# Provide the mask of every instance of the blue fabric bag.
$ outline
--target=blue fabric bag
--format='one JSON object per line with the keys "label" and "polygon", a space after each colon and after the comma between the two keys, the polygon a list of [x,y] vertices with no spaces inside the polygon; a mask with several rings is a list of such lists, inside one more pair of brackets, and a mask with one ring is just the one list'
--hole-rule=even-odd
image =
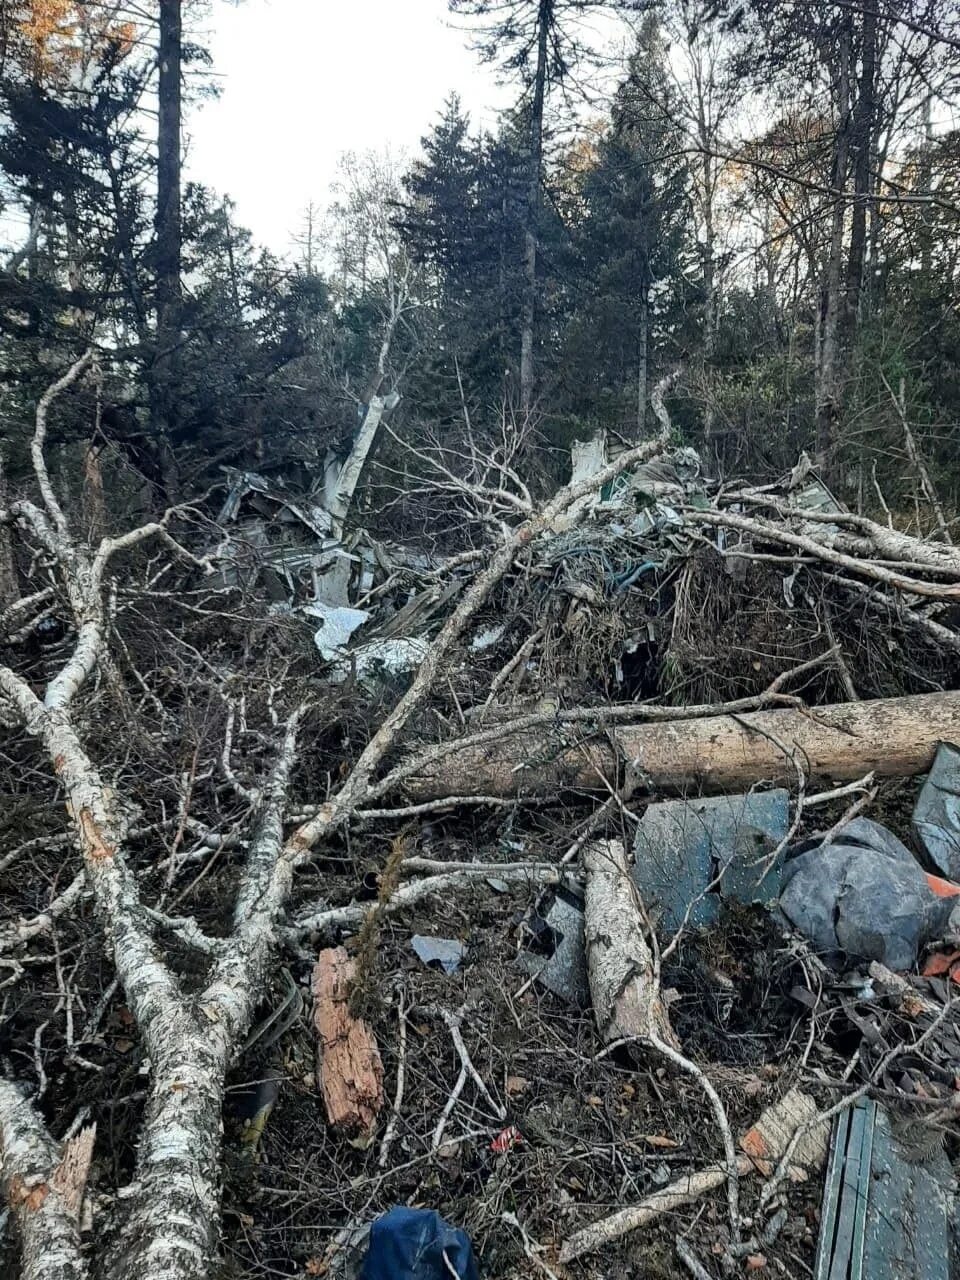
{"label": "blue fabric bag", "polygon": [[395,1207],[373,1222],[370,1230],[369,1249],[361,1270],[361,1280],[452,1280],[451,1266],[459,1280],[479,1280],[470,1240],[464,1231],[450,1226],[436,1211]]}

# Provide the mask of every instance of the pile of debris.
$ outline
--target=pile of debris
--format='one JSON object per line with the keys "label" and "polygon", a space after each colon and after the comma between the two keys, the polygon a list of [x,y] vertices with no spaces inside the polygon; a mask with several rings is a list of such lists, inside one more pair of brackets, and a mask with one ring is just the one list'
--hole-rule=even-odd
{"label": "pile of debris", "polygon": [[[284,964],[275,991],[258,977],[227,1089],[224,1245],[233,1275],[518,1276],[813,1274],[823,1278],[957,1277],[953,1180],[960,1113],[960,646],[960,552],[845,510],[805,460],[775,487],[713,483],[691,450],[664,451],[613,476],[603,439],[578,451],[567,500],[538,504],[507,469],[463,485],[474,503],[456,544],[399,546],[351,503],[386,404],[375,397],[345,463],[330,460],[322,488],[305,494],[255,473],[231,473],[215,541],[187,561],[217,600],[238,591],[247,613],[188,608],[194,627],[218,627],[244,658],[252,647],[249,617],[274,647],[245,684],[209,665],[213,699],[193,757],[142,788],[162,819],[142,826],[132,804],[119,815],[147,918],[178,965],[178,994],[224,945],[224,902],[239,898],[262,922]],[[110,1116],[111,1183],[133,1182],[148,1060],[141,1032],[90,939],[83,874],[54,894],[68,837],[43,831],[8,856],[23,904],[0,936],[11,973],[3,1007],[17,1055],[36,1072],[44,1107],[59,1125],[81,1083],[84,1115]],[[278,892],[262,912],[259,840],[275,840]],[[179,745],[183,730],[144,676],[137,687]],[[91,1214],[112,1212],[122,1197],[98,1192],[96,1164],[87,1190]],[[77,1033],[72,1003],[82,987],[88,1009]],[[50,935],[52,954],[31,954],[30,942]],[[322,706],[295,750],[297,727]]]}
{"label": "pile of debris", "polygon": [[[338,932],[347,941],[312,962],[317,1067],[286,1069],[323,1100],[331,1132],[325,1151],[343,1170],[339,1230],[307,1264],[308,1274],[462,1276],[513,1267],[558,1276],[611,1248],[652,1274],[712,1276],[711,1266],[792,1274],[794,1261],[822,1276],[953,1276],[954,1157],[960,1096],[960,1033],[951,981],[960,974],[960,776],[960,661],[960,557],[949,543],[903,534],[843,508],[804,457],[779,486],[711,485],[692,450],[668,452],[591,493],[588,480],[609,461],[602,437],[574,451],[574,476],[587,490],[501,581],[419,724],[419,768],[388,775],[382,794],[404,793],[409,814],[429,813],[419,842],[444,844],[443,863],[404,854],[400,875],[429,865],[469,897],[424,909],[393,872],[375,871],[364,891],[343,883],[344,905],[294,918],[296,933],[320,946]],[[484,560],[471,535],[447,557],[377,539],[249,474],[235,479],[224,514],[223,572],[269,576],[276,605],[310,625],[328,679],[375,698],[383,683],[414,672]],[[884,780],[928,771],[913,812],[913,848],[866,812],[890,794]],[[483,857],[457,858],[468,803],[492,809],[497,836]],[[597,790],[604,794],[558,848],[543,798],[574,814]],[[268,1162],[271,1129],[284,1123],[276,1063],[263,1073],[280,1116],[255,1138]],[[543,1062],[549,1045],[578,1066],[575,1082]],[[372,972],[394,995],[395,1022],[370,992]],[[269,1182],[291,1188],[301,1175],[271,1164]],[[442,1068],[444,1035],[457,1068],[452,1088]],[[534,1080],[567,1096],[558,1110]],[[639,1090],[647,1124],[629,1118]],[[394,1196],[430,1211],[390,1208]],[[506,936],[502,902],[516,904]],[[470,1119],[453,1131],[468,1094]]]}
{"label": "pile of debris", "polygon": [[[375,981],[392,994],[392,1010],[369,992],[357,1002],[357,970],[370,960],[362,939],[321,952],[313,967],[316,1066],[289,1056],[275,1124],[257,1130],[264,1181],[290,1206],[317,1192],[316,1155],[291,1168],[290,1123],[302,1125],[310,1097],[322,1098],[330,1135],[322,1151],[343,1174],[335,1196],[343,1226],[308,1262],[307,1273],[424,1279],[481,1274],[605,1274],[635,1266],[651,1275],[795,1274],[797,1264],[826,1277],[868,1275],[873,1279],[956,1275],[956,1159],[960,1093],[960,1007],[951,978],[960,955],[952,902],[960,887],[927,870],[885,826],[850,814],[848,800],[876,796],[868,789],[810,796],[802,824],[784,788],[650,804],[632,818],[632,857],[622,838],[590,838],[580,845],[582,872],[556,861],[560,883],[537,889],[531,862],[525,885],[506,858],[545,840],[542,825],[514,821],[481,861],[453,858],[443,865],[477,871],[472,890],[404,905],[402,885],[379,890],[365,916],[379,922]],[[944,744],[915,804],[918,855],[939,868],[957,849],[960,750]],[[453,814],[427,837],[455,855],[464,820]],[[816,855],[825,866],[815,897],[798,891]],[[272,1215],[257,1192],[246,1202],[252,1224]],[[815,833],[810,818],[839,809],[841,818]],[[911,897],[894,893],[910,864]],[[255,1252],[266,1239],[252,1230],[246,1245]],[[408,850],[403,861],[414,871],[424,860]]]}

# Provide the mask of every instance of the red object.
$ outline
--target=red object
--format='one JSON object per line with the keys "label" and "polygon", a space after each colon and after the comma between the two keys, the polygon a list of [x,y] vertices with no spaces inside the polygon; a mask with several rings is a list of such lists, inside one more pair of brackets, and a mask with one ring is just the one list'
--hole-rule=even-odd
{"label": "red object", "polygon": [[922,971],[922,976],[929,977],[949,975],[954,982],[960,985],[960,951],[934,953],[929,957]]}
{"label": "red object", "polygon": [[515,1125],[510,1125],[502,1130],[491,1142],[490,1149],[497,1154],[505,1153],[523,1141],[521,1133]]}
{"label": "red object", "polygon": [[960,885],[954,883],[950,881],[929,873],[925,873],[925,877],[929,886],[936,896],[949,898],[956,896],[960,896]]}

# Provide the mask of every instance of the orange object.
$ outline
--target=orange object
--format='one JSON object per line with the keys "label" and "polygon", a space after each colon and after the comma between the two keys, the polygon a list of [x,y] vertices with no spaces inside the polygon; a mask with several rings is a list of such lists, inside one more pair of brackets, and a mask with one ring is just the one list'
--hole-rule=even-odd
{"label": "orange object", "polygon": [[936,896],[948,898],[956,896],[960,896],[960,886],[945,879],[929,873],[925,873],[925,877],[929,886]]}
{"label": "orange object", "polygon": [[960,985],[960,949],[950,952],[943,952],[935,953],[929,957],[922,971],[922,976],[931,977],[949,975],[954,982]]}

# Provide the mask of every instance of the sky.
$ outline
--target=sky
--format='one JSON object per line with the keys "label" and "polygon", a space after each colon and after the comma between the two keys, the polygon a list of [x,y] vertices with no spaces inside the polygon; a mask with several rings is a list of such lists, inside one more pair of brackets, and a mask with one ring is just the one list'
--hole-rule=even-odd
{"label": "sky", "polygon": [[288,252],[309,200],[324,206],[341,152],[389,148],[392,153],[415,152],[424,133],[437,118],[445,96],[456,89],[476,125],[493,125],[497,110],[510,100],[510,91],[497,85],[493,69],[481,65],[464,32],[450,25],[445,0],[245,0],[238,5],[214,0],[203,32],[221,92],[218,99],[194,106],[187,121],[187,174],[235,200],[239,222],[251,229],[257,241],[280,253]]}

